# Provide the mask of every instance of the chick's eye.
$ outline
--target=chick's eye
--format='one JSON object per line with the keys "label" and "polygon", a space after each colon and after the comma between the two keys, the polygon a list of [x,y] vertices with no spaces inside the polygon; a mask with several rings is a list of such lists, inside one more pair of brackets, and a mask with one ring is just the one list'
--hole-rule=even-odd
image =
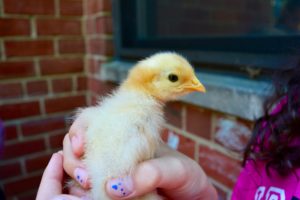
{"label": "chick's eye", "polygon": [[174,74],[169,74],[168,79],[172,82],[174,82],[178,81],[178,76]]}

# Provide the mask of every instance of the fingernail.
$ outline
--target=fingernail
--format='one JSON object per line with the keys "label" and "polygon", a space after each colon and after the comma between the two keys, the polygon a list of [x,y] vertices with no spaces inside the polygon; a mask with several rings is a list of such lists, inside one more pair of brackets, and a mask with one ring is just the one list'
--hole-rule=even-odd
{"label": "fingernail", "polygon": [[133,186],[132,179],[128,177],[124,177],[126,178],[121,178],[111,179],[107,184],[107,189],[109,193],[117,197],[125,197],[129,195],[133,192]]}
{"label": "fingernail", "polygon": [[81,168],[76,168],[74,171],[74,176],[76,180],[81,186],[85,187],[87,186],[87,182],[88,176],[87,172]]}

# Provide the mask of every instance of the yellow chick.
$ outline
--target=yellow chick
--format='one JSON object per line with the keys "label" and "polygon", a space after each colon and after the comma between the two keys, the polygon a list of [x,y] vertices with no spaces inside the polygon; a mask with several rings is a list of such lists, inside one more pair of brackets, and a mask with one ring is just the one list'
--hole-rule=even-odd
{"label": "yellow chick", "polygon": [[[165,102],[194,91],[205,92],[205,88],[196,77],[193,69],[186,59],[175,53],[158,53],[137,63],[131,70],[127,78],[120,87],[109,96],[100,101],[97,106],[86,108],[82,110],[77,117],[84,118],[88,121],[86,134],[85,154],[84,161],[91,179],[92,186],[91,191],[91,198],[95,200],[102,200],[111,199],[106,195],[105,188],[106,181],[112,178],[121,177],[127,175],[140,162],[153,158],[157,147],[160,141],[160,132],[164,123],[163,112],[163,107]],[[162,199],[155,191],[137,199],[143,200],[155,200]],[[120,190],[120,195],[126,195],[126,192]],[[115,185],[116,189],[122,187]]]}

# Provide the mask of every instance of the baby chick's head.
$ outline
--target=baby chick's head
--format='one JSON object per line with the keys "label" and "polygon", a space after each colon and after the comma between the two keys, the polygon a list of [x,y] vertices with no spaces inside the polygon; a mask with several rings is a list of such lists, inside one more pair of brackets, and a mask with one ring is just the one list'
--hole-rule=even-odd
{"label": "baby chick's head", "polygon": [[133,67],[127,79],[124,84],[124,87],[137,89],[148,93],[149,94],[162,101],[166,101],[171,100],[194,91],[205,92],[205,88],[200,82],[195,75],[194,71],[192,67],[186,59],[179,55],[175,53],[157,53],[152,56],[141,61],[137,63],[137,65]]}

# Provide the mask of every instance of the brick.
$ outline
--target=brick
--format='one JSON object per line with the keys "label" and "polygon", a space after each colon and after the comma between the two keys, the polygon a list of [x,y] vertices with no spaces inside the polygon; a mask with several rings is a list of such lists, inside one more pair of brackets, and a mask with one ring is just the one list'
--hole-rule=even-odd
{"label": "brick", "polygon": [[54,149],[62,149],[63,145],[62,147],[64,137],[66,133],[67,132],[62,132],[60,133],[55,135],[51,135],[49,138],[50,147]]}
{"label": "brick", "polygon": [[34,14],[45,15],[54,14],[54,0],[8,0],[4,0],[4,11],[5,13],[22,14]]}
{"label": "brick", "polygon": [[222,117],[215,121],[217,121],[216,126],[214,132],[215,132],[214,137],[215,141],[230,150],[242,153],[244,149],[245,148],[247,143],[251,136],[251,129],[248,127],[243,123],[237,120],[234,120],[223,118]]}
{"label": "brick", "polygon": [[87,34],[92,34],[96,33],[96,20],[92,17],[88,17],[85,22],[85,29]]}
{"label": "brick", "polygon": [[37,188],[33,190],[30,191],[32,192],[26,191],[26,192],[25,194],[19,195],[18,196],[18,200],[32,200],[36,198],[37,192]]}
{"label": "brick", "polygon": [[100,72],[102,61],[98,61],[97,59],[89,59],[88,62],[88,72],[92,75],[93,75]]}
{"label": "brick", "polygon": [[8,104],[0,105],[0,115],[3,120],[18,119],[26,117],[35,116],[40,114],[39,102],[35,101],[30,101],[32,102],[27,102]]}
{"label": "brick", "polygon": [[180,128],[182,128],[182,103],[178,102],[170,102],[166,104],[165,110],[166,122],[171,124]]}
{"label": "brick", "polygon": [[14,125],[9,125],[11,126],[6,126],[4,127],[5,141],[7,141],[17,139],[18,136],[17,131],[17,127]]}
{"label": "brick", "polygon": [[161,132],[161,139],[166,143],[167,143],[169,131],[168,129],[164,128]]}
{"label": "brick", "polygon": [[86,20],[86,32],[89,34],[106,34],[110,35],[113,34],[113,21],[111,16],[100,16],[95,19],[94,17],[88,17]]}
{"label": "brick", "polygon": [[105,17],[100,17],[96,18],[95,27],[96,33],[103,34],[112,34],[113,32],[113,26],[112,17],[108,16],[103,16]]}
{"label": "brick", "polygon": [[111,0],[87,0],[87,14],[94,14],[105,11],[107,12],[111,12],[112,10],[112,4]]}
{"label": "brick", "polygon": [[228,194],[227,193],[227,192],[223,190],[216,185],[214,185],[215,189],[217,190],[218,196],[218,200],[225,200],[229,199],[227,197],[230,195]]}
{"label": "brick", "polygon": [[81,24],[80,20],[59,19],[58,19],[38,19],[37,22],[37,31],[38,35],[80,35],[81,33]]}
{"label": "brick", "polygon": [[34,76],[35,74],[33,63],[34,62],[28,61],[15,61],[13,62],[0,62],[0,79],[6,79],[20,77],[27,77]]}
{"label": "brick", "polygon": [[66,128],[65,127],[65,121],[64,117],[55,117],[49,118],[49,117],[45,119],[41,119],[33,121],[26,122],[21,125],[22,134],[25,136],[40,134],[47,132],[57,130]]}
{"label": "brick", "polygon": [[195,142],[191,140],[190,139],[183,136],[179,135],[180,143],[179,141],[178,151],[179,151],[184,154],[193,159],[195,159]]}
{"label": "brick", "polygon": [[20,179],[12,181],[9,182],[4,184],[4,191],[7,196],[10,196],[23,193],[38,188],[41,178],[42,174],[38,174],[30,177],[21,177]]}
{"label": "brick", "polygon": [[43,154],[45,155],[41,155],[33,158],[26,159],[25,162],[26,172],[30,173],[31,172],[45,169],[45,168],[47,165],[51,157],[51,154]]}
{"label": "brick", "polygon": [[113,44],[111,40],[103,39],[90,39],[88,42],[87,50],[89,54],[90,53],[96,55],[101,55],[112,56],[114,51],[113,46]]}
{"label": "brick", "polygon": [[88,81],[88,86],[89,90],[99,95],[106,95],[112,91],[116,86],[114,83],[108,82],[104,82],[93,78],[89,78]]}
{"label": "brick", "polygon": [[20,83],[0,83],[0,99],[14,98],[21,97],[23,94],[22,87]]}
{"label": "brick", "polygon": [[186,114],[186,127],[188,132],[192,133],[204,138],[209,139],[210,139],[211,127],[211,112],[207,110],[203,110],[193,106],[188,105],[187,107]]}
{"label": "brick", "polygon": [[0,36],[8,36],[29,35],[30,33],[30,25],[29,20],[25,19],[13,19],[9,18],[9,19],[2,18],[1,20],[0,18]]}
{"label": "brick", "polygon": [[71,59],[52,59],[42,60],[40,61],[41,73],[43,75],[51,75],[62,74],[75,73],[79,73],[84,71],[83,60],[82,58],[73,58]]}
{"label": "brick", "polygon": [[59,43],[59,52],[63,54],[80,53],[84,53],[85,51],[85,44],[83,40],[61,40]]}
{"label": "brick", "polygon": [[218,151],[208,147],[204,146],[200,146],[199,151],[199,163],[207,174],[214,179],[219,182],[230,188],[233,188],[241,169],[241,163],[238,161],[229,157]]}
{"label": "brick", "polygon": [[97,104],[99,101],[99,95],[96,95],[92,94],[91,97],[91,106],[93,106],[97,105]]}
{"label": "brick", "polygon": [[173,136],[174,137],[178,137],[179,141],[178,145],[177,150],[182,153],[193,159],[195,159],[195,142],[173,131],[166,129],[164,129],[161,135],[161,137],[165,143],[168,143],[169,137]]}
{"label": "brick", "polygon": [[44,151],[46,148],[45,143],[43,139],[34,139],[36,140],[25,141],[14,143],[9,144],[5,144],[4,149],[4,159],[8,159],[26,155],[38,152]]}
{"label": "brick", "polygon": [[41,95],[46,95],[48,92],[48,86],[46,81],[44,80],[40,80],[36,81],[30,81],[26,84],[27,90],[28,95],[34,96]]}
{"label": "brick", "polygon": [[[31,41],[6,41],[5,44],[6,54],[8,57],[19,56],[36,56],[49,55],[53,54],[54,49],[53,48],[53,42],[49,40],[33,40]],[[26,48],[26,52],[25,50]]]}
{"label": "brick", "polygon": [[76,96],[72,96],[57,98],[46,99],[45,102],[45,107],[46,113],[53,113],[66,111],[70,111],[75,109],[86,105],[86,100],[84,95],[80,95]]}
{"label": "brick", "polygon": [[72,79],[70,78],[65,78],[63,79],[56,79],[52,80],[52,88],[54,93],[68,92],[72,91],[73,86],[72,81]]}
{"label": "brick", "polygon": [[87,90],[87,78],[84,76],[80,77],[77,77],[77,84],[76,91],[83,91]]}
{"label": "brick", "polygon": [[81,16],[83,13],[83,1],[81,0],[62,0],[64,1],[60,1],[60,11],[61,15],[72,16]]}
{"label": "brick", "polygon": [[3,182],[4,179],[13,177],[20,176],[22,172],[21,171],[21,166],[19,162],[12,162],[14,163],[10,163],[6,164],[0,163],[0,178]]}

